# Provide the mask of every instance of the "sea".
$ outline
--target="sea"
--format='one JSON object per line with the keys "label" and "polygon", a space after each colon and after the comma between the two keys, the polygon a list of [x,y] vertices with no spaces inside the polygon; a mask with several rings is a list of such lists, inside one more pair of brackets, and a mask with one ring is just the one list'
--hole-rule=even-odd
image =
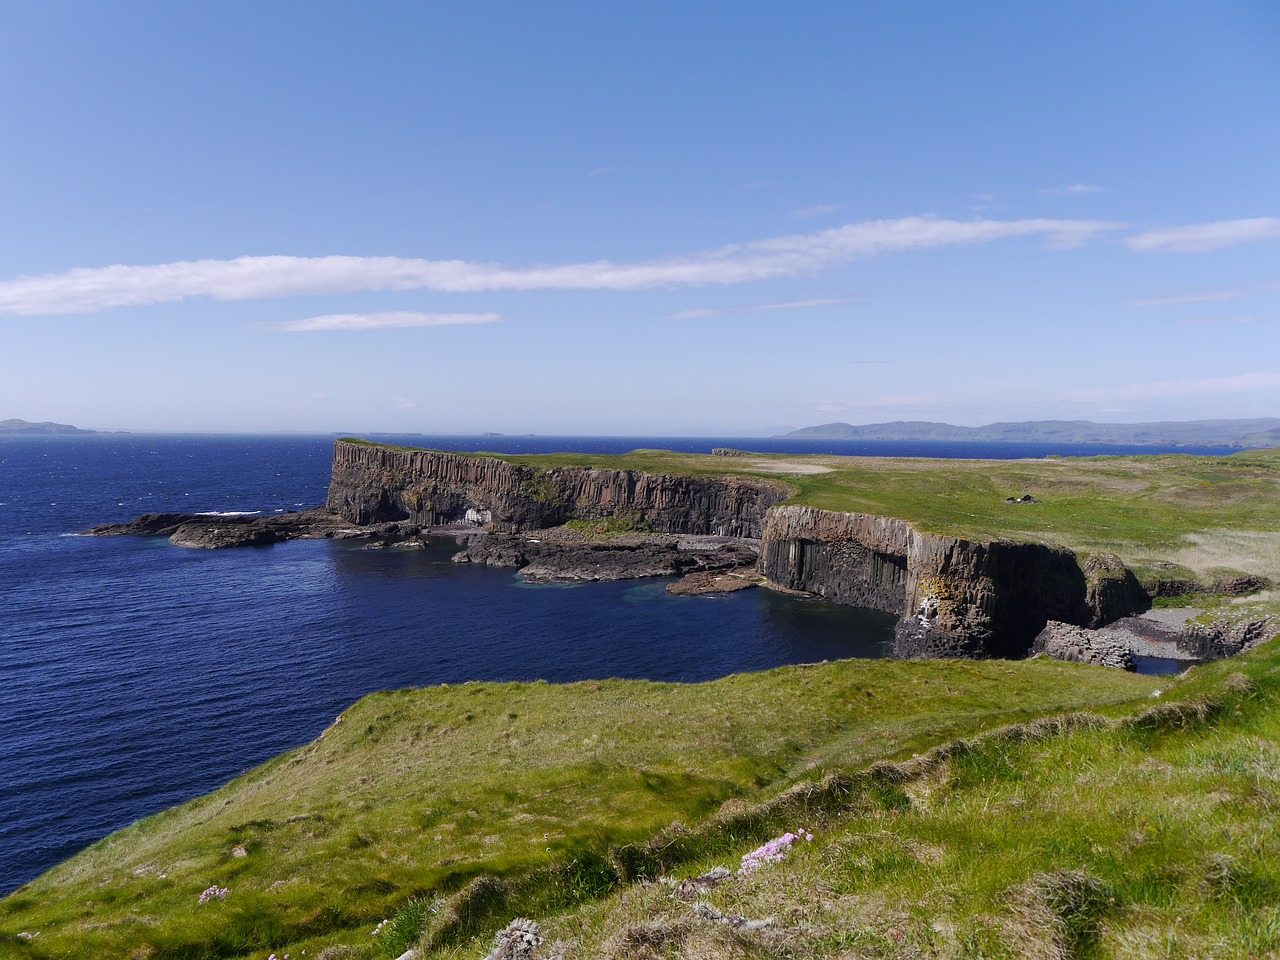
{"label": "sea", "polygon": [[[326,497],[334,436],[85,435],[0,437],[0,896],[124,825],[217,788],[276,754],[312,740],[348,705],[372,691],[470,681],[571,680],[614,677],[693,682],[786,664],[887,655],[892,616],[759,590],[712,597],[671,597],[664,579],[577,585],[528,585],[514,572],[451,564],[456,545],[446,538],[421,551],[369,550],[357,542],[307,541],[220,551],[179,548],[160,538],[80,536],[89,526],[164,511],[267,515],[321,505]],[[737,438],[375,435],[371,438],[435,449],[516,453],[620,453],[641,447],[705,453],[717,445],[770,453],[1009,458],[1140,452],[1221,453],[1216,448],[1040,444],[906,443]]]}

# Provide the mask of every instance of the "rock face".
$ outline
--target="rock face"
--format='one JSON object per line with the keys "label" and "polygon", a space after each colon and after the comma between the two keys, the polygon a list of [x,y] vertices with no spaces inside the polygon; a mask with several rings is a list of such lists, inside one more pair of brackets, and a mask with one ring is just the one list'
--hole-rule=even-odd
{"label": "rock face", "polygon": [[1136,669],[1129,645],[1121,639],[1097,631],[1055,621],[1050,621],[1036,638],[1032,646],[1032,654],[1040,653],[1059,660],[1112,667],[1131,671]]}
{"label": "rock face", "polygon": [[540,471],[491,458],[427,451],[404,450],[336,441],[328,509],[356,524],[403,520],[426,526],[469,521],[499,534],[554,527],[574,518],[587,520],[623,517],[654,533],[703,534],[759,539],[766,510],[790,493],[782,483],[740,478],[670,476],[629,471],[565,467]]}
{"label": "rock face", "polygon": [[908,552],[914,533],[904,521],[861,514],[829,512],[806,507],[784,505],[772,508],[766,517],[762,539],[760,570],[768,581],[785,588],[814,594],[837,603],[860,606],[900,614],[906,609]]}
{"label": "rock face", "polygon": [[1040,545],[999,541],[985,543],[921,533],[902,521],[859,514],[842,514],[786,505],[769,510],[761,550],[761,571],[769,581],[839,602],[871,607],[901,615],[893,643],[896,657],[963,657],[1022,656],[1049,619],[1086,626],[1144,609],[1145,596],[1127,591],[1127,581],[1108,559],[1083,568],[1072,551]]}
{"label": "rock face", "polygon": [[[260,544],[304,537],[381,536],[387,543],[411,543],[419,534],[446,526],[466,543],[454,561],[520,568],[530,579],[589,580],[704,573],[682,587],[688,592],[716,592],[724,571],[737,571],[732,586],[750,585],[762,577],[774,586],[899,615],[893,653],[905,657],[1023,656],[1049,620],[1083,627],[1098,626],[1147,608],[1148,598],[1118,558],[1102,554],[1081,561],[1069,549],[1003,541],[982,542],[922,533],[898,519],[777,504],[791,492],[784,483],[750,478],[671,476],[630,471],[565,467],[541,470],[492,458],[337,441],[327,507],[303,513],[261,518],[147,514],[130,524],[94,528],[90,533],[164,535],[184,545],[213,547]],[[569,520],[624,521],[619,527],[646,534],[604,541],[559,528]],[[760,542],[758,565],[750,576],[755,545],[704,542],[713,537]]]}
{"label": "rock face", "polygon": [[1275,636],[1280,633],[1280,617],[1266,616],[1259,618],[1230,623],[1220,622],[1207,625],[1187,623],[1177,641],[1177,647],[1185,653],[1198,659],[1210,660],[1233,655],[1249,649]]}

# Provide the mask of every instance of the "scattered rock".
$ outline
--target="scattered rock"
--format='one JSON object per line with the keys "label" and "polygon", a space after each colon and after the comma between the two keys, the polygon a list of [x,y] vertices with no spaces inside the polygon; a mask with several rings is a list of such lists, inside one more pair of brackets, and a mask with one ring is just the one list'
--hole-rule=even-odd
{"label": "scattered rock", "polygon": [[722,883],[733,878],[734,874],[726,868],[718,866],[700,876],[683,880],[671,896],[676,899],[685,900],[691,900],[702,895],[718,886]]}
{"label": "scattered rock", "polygon": [[534,960],[538,948],[543,942],[539,926],[532,919],[518,918],[513,920],[502,930],[496,934],[494,949],[487,955],[486,960]]}
{"label": "scattered rock", "polygon": [[718,924],[726,925],[738,930],[753,931],[762,929],[771,926],[774,921],[770,918],[756,920],[734,915],[725,914],[710,904],[703,902],[694,904],[693,912],[696,917]]}

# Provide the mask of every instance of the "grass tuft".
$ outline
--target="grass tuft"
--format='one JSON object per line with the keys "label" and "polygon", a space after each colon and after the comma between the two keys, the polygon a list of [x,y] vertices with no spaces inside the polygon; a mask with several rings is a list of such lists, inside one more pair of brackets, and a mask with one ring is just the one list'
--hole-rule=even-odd
{"label": "grass tuft", "polygon": [[1083,871],[1062,870],[1038,874],[1013,894],[1011,912],[1014,918],[1009,930],[1009,940],[1029,960],[1074,960],[1087,955],[1098,939],[1101,921],[1115,907],[1116,899],[1104,884]]}

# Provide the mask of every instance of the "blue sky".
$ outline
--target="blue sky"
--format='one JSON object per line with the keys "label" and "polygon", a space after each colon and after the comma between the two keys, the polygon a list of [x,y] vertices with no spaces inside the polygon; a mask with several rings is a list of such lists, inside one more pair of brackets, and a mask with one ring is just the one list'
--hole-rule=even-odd
{"label": "blue sky", "polygon": [[0,415],[108,429],[207,431],[372,431],[744,435],[832,421],[936,420],[965,424],[1047,418],[1121,421],[1280,415],[1280,3],[1260,2],[886,3],[164,3],[8,0],[0,10]]}

